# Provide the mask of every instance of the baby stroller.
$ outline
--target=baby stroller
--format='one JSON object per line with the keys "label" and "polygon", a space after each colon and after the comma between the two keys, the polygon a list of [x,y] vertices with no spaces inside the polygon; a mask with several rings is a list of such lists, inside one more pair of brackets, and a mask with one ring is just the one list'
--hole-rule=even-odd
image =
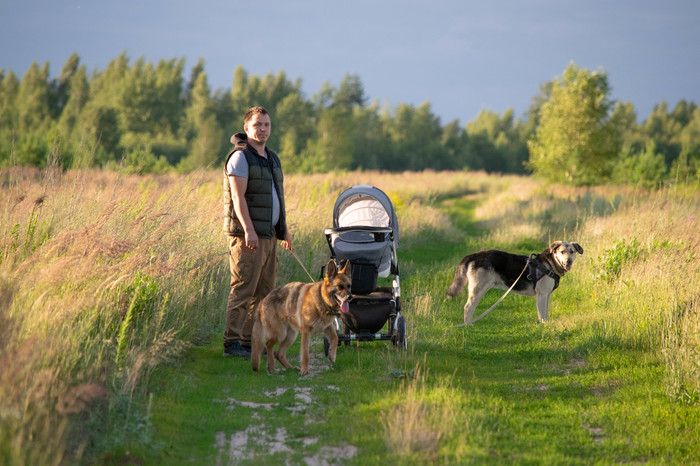
{"label": "baby stroller", "polygon": [[[378,188],[367,185],[356,185],[342,192],[336,201],[333,212],[333,227],[324,230],[330,249],[331,255],[339,264],[347,260],[351,261],[352,277],[352,299],[349,303],[349,312],[341,314],[343,330],[336,318],[336,325],[339,341],[349,345],[351,341],[390,341],[396,346],[407,349],[406,323],[401,311],[399,268],[396,251],[400,247],[398,221],[391,202],[387,195]],[[392,275],[392,286],[377,286],[379,278],[385,278]],[[324,338],[324,351],[328,353],[329,341]],[[380,332],[388,322],[385,333]]]}

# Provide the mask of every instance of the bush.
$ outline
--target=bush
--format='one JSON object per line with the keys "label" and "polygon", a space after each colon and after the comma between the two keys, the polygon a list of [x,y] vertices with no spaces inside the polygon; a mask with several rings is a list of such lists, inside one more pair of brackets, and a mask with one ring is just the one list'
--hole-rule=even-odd
{"label": "bush", "polygon": [[[128,174],[160,174],[172,170],[172,167],[164,156],[157,156],[152,153],[150,147],[142,147],[126,151],[120,167]],[[115,162],[109,162],[106,168],[114,169],[119,168]]]}
{"label": "bush", "polygon": [[617,163],[615,181],[626,184],[638,185],[647,188],[655,188],[661,186],[666,175],[667,169],[663,154],[657,152],[656,143],[652,141],[646,145],[645,150],[636,154],[632,154],[629,148],[623,150],[622,156],[619,162]]}

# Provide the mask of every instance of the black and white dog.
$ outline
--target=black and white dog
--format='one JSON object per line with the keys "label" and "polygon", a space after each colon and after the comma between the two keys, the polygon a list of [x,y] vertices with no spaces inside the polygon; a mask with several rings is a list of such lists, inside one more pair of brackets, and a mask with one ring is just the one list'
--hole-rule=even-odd
{"label": "black and white dog", "polygon": [[512,292],[526,296],[535,296],[539,322],[546,322],[548,318],[549,304],[552,293],[558,287],[560,278],[570,270],[577,254],[583,254],[583,248],[577,243],[556,241],[539,254],[533,254],[529,257],[524,255],[518,255],[497,250],[484,251],[465,256],[456,269],[454,279],[447,291],[447,296],[454,297],[467,285],[468,299],[464,307],[464,324],[471,324],[476,307],[487,291],[492,288],[508,289],[513,285]]}

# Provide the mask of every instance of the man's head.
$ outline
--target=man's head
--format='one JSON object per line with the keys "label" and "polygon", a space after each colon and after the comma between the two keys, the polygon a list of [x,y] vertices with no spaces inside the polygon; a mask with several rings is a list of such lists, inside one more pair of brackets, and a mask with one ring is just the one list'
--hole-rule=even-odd
{"label": "man's head", "polygon": [[249,140],[251,140],[264,145],[269,137],[271,129],[271,121],[269,113],[264,107],[253,107],[247,111],[244,117],[244,130]]}

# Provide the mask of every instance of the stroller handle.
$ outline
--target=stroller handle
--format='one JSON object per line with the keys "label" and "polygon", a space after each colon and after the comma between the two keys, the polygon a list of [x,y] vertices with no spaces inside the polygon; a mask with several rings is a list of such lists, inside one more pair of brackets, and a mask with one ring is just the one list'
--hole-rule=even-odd
{"label": "stroller handle", "polygon": [[348,226],[350,227],[332,228],[328,228],[324,230],[324,235],[329,235],[351,231],[364,231],[376,233],[393,233],[393,229],[388,227],[357,226]]}

